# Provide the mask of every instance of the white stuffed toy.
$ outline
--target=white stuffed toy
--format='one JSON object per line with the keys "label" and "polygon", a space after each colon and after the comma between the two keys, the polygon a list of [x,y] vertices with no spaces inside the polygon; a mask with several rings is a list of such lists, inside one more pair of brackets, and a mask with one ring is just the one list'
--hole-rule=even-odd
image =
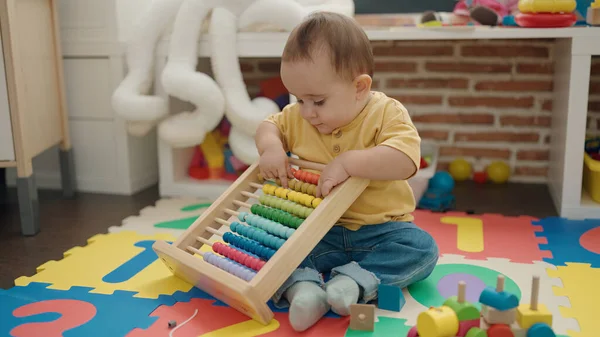
{"label": "white stuffed toy", "polygon": [[[214,129],[225,115],[232,125],[229,141],[233,154],[240,160],[249,165],[259,157],[253,139],[258,124],[269,115],[279,111],[277,104],[268,98],[260,97],[251,100],[244,82],[236,50],[238,31],[276,30],[290,31],[307,15],[314,11],[333,11],[350,16],[354,16],[354,0],[153,0],[135,27],[127,51],[127,64],[130,72],[113,94],[113,106],[118,115],[128,121],[130,134],[142,135],[158,124],[158,136],[172,147],[189,147],[203,143],[206,133]],[[167,63],[160,77],[166,93],[194,105],[196,110],[169,115],[168,105],[164,98],[149,94],[154,76],[154,49],[158,41],[171,24],[172,28]],[[211,62],[214,79],[206,74],[196,71],[199,39],[208,20]]]}

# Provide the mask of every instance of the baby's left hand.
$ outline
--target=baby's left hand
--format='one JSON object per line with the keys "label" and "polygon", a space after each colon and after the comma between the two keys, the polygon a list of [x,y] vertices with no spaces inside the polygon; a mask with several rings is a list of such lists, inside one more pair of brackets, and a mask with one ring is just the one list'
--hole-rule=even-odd
{"label": "baby's left hand", "polygon": [[337,157],[337,158],[327,165],[323,171],[321,172],[319,181],[316,190],[316,196],[320,198],[325,197],[330,193],[333,188],[344,181],[350,177],[348,173],[342,164],[341,157]]}

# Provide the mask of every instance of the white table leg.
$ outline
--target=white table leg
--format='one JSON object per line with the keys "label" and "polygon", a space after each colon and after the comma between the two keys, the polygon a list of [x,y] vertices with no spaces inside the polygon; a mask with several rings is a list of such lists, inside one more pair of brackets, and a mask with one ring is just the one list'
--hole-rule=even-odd
{"label": "white table leg", "polygon": [[583,156],[589,95],[589,88],[591,61],[591,55],[579,52],[576,47],[579,41],[572,39],[559,39],[555,47],[555,69],[550,161],[549,176],[549,188],[556,207],[560,216],[577,218],[588,217],[581,210],[581,201]]}

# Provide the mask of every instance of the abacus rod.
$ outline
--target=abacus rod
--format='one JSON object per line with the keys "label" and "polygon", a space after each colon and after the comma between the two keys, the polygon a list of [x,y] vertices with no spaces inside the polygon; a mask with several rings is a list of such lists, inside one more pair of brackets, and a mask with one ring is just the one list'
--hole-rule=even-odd
{"label": "abacus rod", "polygon": [[261,198],[259,196],[249,192],[243,191],[242,190],[241,194],[248,197],[257,199]]}
{"label": "abacus rod", "polygon": [[209,227],[207,227],[206,230],[207,231],[211,233],[219,236],[224,236],[222,235],[224,234],[219,231],[213,228]]}
{"label": "abacus rod", "polygon": [[224,211],[229,214],[234,216],[238,216],[239,214],[240,213],[234,210],[226,209]]}
{"label": "abacus rod", "polygon": [[241,201],[237,200],[234,200],[233,203],[237,205],[242,207],[251,208],[252,206],[251,204],[245,203]]}
{"label": "abacus rod", "polygon": [[289,156],[288,161],[290,164],[309,169],[317,170],[322,172],[325,169],[326,165],[308,161],[300,159],[290,157]]}
{"label": "abacus rod", "polygon": [[262,189],[263,187],[263,185],[261,184],[251,182],[250,185],[252,187],[259,188],[257,189]]}
{"label": "abacus rod", "polygon": [[232,225],[231,224],[231,223],[225,220],[219,218],[215,218],[215,222],[216,222],[223,225],[228,226]]}
{"label": "abacus rod", "polygon": [[204,253],[197,249],[191,246],[188,246],[187,249],[192,252],[201,256],[204,257]]}
{"label": "abacus rod", "polygon": [[213,244],[208,240],[204,238],[200,237],[197,237],[197,240],[202,243],[212,247]]}

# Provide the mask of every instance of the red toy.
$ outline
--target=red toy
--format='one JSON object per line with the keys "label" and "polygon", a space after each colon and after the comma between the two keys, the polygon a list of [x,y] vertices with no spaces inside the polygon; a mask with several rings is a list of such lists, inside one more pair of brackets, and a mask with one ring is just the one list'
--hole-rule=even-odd
{"label": "red toy", "polygon": [[520,13],[515,16],[515,21],[518,25],[522,27],[533,28],[545,28],[568,27],[572,26],[576,23],[577,19],[576,15],[573,13],[567,13],[563,14],[557,13]]}

